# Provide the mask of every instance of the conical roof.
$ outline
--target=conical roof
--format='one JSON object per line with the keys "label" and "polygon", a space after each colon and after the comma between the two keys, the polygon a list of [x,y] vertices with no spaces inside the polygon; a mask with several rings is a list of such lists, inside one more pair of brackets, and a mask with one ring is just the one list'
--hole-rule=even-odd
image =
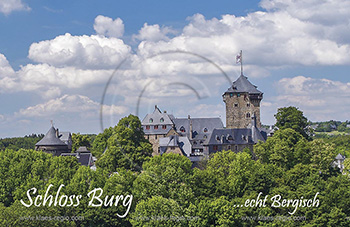
{"label": "conical roof", "polygon": [[37,143],[34,145],[39,146],[67,146],[67,144],[66,144],[59,139],[56,134],[56,129],[52,126],[46,134],[43,139],[42,139]]}
{"label": "conical roof", "polygon": [[256,88],[258,87],[254,85],[249,82],[247,78],[243,75],[241,75],[237,80],[233,82],[232,86],[225,92],[227,93],[231,93],[235,92],[240,93],[248,92],[250,94],[261,94],[263,93]]}

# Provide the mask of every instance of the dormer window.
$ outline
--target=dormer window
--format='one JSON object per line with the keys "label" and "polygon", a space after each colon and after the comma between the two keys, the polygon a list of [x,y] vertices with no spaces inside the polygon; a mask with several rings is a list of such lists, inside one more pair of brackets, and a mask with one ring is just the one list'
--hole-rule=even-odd
{"label": "dormer window", "polygon": [[158,125],[156,125],[155,124],[154,129],[158,129]]}
{"label": "dormer window", "polygon": [[209,129],[205,128],[203,130],[205,133],[209,131],[207,130]]}
{"label": "dormer window", "polygon": [[233,139],[232,135],[227,135],[227,138],[226,139],[230,141],[234,140]]}
{"label": "dormer window", "polygon": [[150,126],[148,124],[146,127],[146,130],[149,130],[150,128]]}
{"label": "dormer window", "polygon": [[162,125],[162,129],[166,129],[168,127],[166,125]]}
{"label": "dormer window", "polygon": [[149,121],[149,123],[153,123],[153,118],[150,118]]}
{"label": "dormer window", "polygon": [[216,136],[216,140],[219,141],[220,141],[220,138],[217,134]]}
{"label": "dormer window", "polygon": [[164,118],[161,118],[160,121],[162,124],[164,122]]}
{"label": "dormer window", "polygon": [[180,130],[181,132],[185,132],[185,128],[182,126],[181,125]]}

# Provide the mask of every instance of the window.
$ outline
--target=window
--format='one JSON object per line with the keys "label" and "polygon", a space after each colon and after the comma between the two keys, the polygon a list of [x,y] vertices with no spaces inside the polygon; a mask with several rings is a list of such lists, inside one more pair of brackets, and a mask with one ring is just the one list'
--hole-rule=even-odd
{"label": "window", "polygon": [[146,127],[146,130],[149,130],[150,128],[150,126],[148,124]]}
{"label": "window", "polygon": [[234,107],[238,107],[238,103],[236,103],[235,102]]}
{"label": "window", "polygon": [[155,124],[154,129],[158,129],[158,125],[156,125]]}
{"label": "window", "polygon": [[233,140],[233,139],[232,135],[227,135],[227,140]]}
{"label": "window", "polygon": [[247,103],[247,107],[250,107],[250,103]]}
{"label": "window", "polygon": [[214,145],[213,148],[214,151],[217,151],[218,150],[218,146],[216,145]]}
{"label": "window", "polygon": [[231,92],[230,97],[233,97],[233,94]]}
{"label": "window", "polygon": [[185,132],[185,128],[182,126],[181,125],[180,130],[181,132]]}
{"label": "window", "polygon": [[151,117],[149,120],[150,123],[153,123],[153,119]]}
{"label": "window", "polygon": [[168,127],[166,125],[162,125],[162,129],[166,129]]}
{"label": "window", "polygon": [[203,138],[206,139],[207,139],[207,135],[204,135]]}
{"label": "window", "polygon": [[231,150],[231,145],[229,145],[228,148],[228,150]]}
{"label": "window", "polygon": [[157,135],[155,135],[155,139],[157,139]]}
{"label": "window", "polygon": [[240,93],[237,93],[237,97],[240,97]]}
{"label": "window", "polygon": [[238,151],[238,146],[236,144],[235,149],[235,151]]}
{"label": "window", "polygon": [[147,135],[147,139],[149,140],[149,135]]}
{"label": "window", "polygon": [[205,133],[209,131],[207,130],[209,129],[205,128],[203,130]]}
{"label": "window", "polygon": [[175,148],[176,147],[171,147],[171,150],[174,150]]}
{"label": "window", "polygon": [[161,118],[160,121],[162,124],[164,122],[164,118]]}
{"label": "window", "polygon": [[250,118],[250,113],[247,113],[246,116],[248,118]]}

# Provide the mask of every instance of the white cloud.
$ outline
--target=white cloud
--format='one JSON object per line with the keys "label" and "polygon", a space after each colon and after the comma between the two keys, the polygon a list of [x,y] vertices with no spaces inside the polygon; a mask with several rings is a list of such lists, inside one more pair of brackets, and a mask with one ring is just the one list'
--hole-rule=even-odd
{"label": "white cloud", "polygon": [[13,68],[10,65],[8,61],[4,55],[2,54],[0,54],[0,78],[4,78],[9,76],[13,76],[14,72]]}
{"label": "white cloud", "polygon": [[124,30],[124,26],[123,21],[119,18],[118,18],[114,20],[111,18],[100,15],[95,18],[94,29],[95,30],[97,34],[110,37],[114,37],[118,38],[123,36]]}
{"label": "white cloud", "polygon": [[315,79],[310,77],[299,76],[291,78],[284,78],[278,81],[277,85],[279,93],[277,100],[278,106],[291,106],[289,105],[300,107],[305,113],[308,118],[314,121],[323,120],[330,120],[330,118],[344,120],[349,119],[350,105],[350,83],[344,83],[339,81],[335,81],[327,79]]}
{"label": "white cloud", "polygon": [[[83,117],[97,117],[100,110],[100,103],[96,102],[85,96],[79,95],[63,95],[62,97],[50,100],[44,103],[22,109],[17,113],[18,116],[31,117],[53,116],[58,115],[62,113],[67,114],[76,114]],[[103,111],[105,115],[118,115],[123,114],[127,112],[128,108],[123,106],[109,105],[111,106],[105,105],[103,107]]]}
{"label": "white cloud", "polygon": [[21,0],[0,0],[0,12],[6,15],[7,15],[14,11],[29,11],[30,9],[30,7],[29,7],[22,2]]}
{"label": "white cloud", "polygon": [[[155,102],[162,103],[162,97],[176,109],[181,106],[182,110],[187,113],[203,112],[207,116],[218,116],[216,103],[221,102],[220,97],[214,102],[197,105],[190,97],[193,93],[188,88],[179,86],[167,86],[172,82],[181,81],[199,90],[202,84],[206,85],[211,94],[215,93],[227,82],[214,65],[193,54],[176,53],[155,55],[162,52],[179,50],[204,56],[220,66],[232,79],[239,74],[239,65],[235,65],[235,56],[242,48],[245,74],[249,77],[267,77],[272,69],[305,65],[309,66],[326,65],[350,65],[349,1],[340,0],[336,1],[324,0],[320,1],[312,0],[302,1],[262,0],[261,5],[266,11],[253,12],[244,16],[224,15],[220,18],[206,18],[199,13],[188,18],[188,23],[176,33],[169,28],[156,24],[150,25],[145,23],[138,33],[131,37],[139,44],[134,50],[122,40],[124,25],[120,18],[114,19],[100,15],[95,18],[94,27],[97,35],[88,35],[74,36],[68,33],[49,40],[33,43],[30,47],[28,57],[38,63],[25,65],[15,72],[5,57],[0,54],[0,93],[23,91],[40,94],[44,103],[23,109],[19,112],[20,116],[41,116],[56,111],[72,113],[84,112],[84,108],[89,107],[97,109],[97,105],[76,95],[84,90],[87,98],[100,96],[105,84],[115,68],[126,56],[130,58],[117,73],[106,95],[117,98],[120,102],[129,108],[136,103],[138,96],[146,84],[152,81],[158,81],[149,86],[143,100],[148,104]],[[349,101],[344,96],[348,95],[349,85],[341,82],[315,79],[300,76],[282,79],[278,82],[279,90],[279,97],[274,97],[261,104],[267,108],[275,108],[289,104],[301,106],[313,117],[329,114],[341,117],[337,112],[348,113]],[[106,108],[106,112],[114,112],[111,104]],[[78,104],[73,106],[73,96]]]}
{"label": "white cloud", "polygon": [[65,35],[61,35],[52,40],[48,40],[37,43],[33,43],[30,47],[28,57],[37,62],[49,64],[56,67],[63,67],[72,66],[85,69],[97,69],[114,68],[131,52],[131,48],[120,39],[114,38],[113,37],[107,38],[106,37],[93,35],[89,36],[84,35],[82,36],[73,36],[67,32]]}
{"label": "white cloud", "polygon": [[139,34],[133,36],[134,39],[151,41],[156,42],[162,40],[169,40],[167,34],[171,33],[175,33],[176,32],[167,27],[165,27],[159,28],[161,27],[157,24],[153,25],[148,25],[146,22],[139,32]]}

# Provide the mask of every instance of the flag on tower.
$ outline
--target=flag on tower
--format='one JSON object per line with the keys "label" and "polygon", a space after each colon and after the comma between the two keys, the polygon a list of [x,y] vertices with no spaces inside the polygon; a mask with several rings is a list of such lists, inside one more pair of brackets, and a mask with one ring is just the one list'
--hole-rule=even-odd
{"label": "flag on tower", "polygon": [[236,64],[241,63],[242,57],[241,51],[236,57]]}

